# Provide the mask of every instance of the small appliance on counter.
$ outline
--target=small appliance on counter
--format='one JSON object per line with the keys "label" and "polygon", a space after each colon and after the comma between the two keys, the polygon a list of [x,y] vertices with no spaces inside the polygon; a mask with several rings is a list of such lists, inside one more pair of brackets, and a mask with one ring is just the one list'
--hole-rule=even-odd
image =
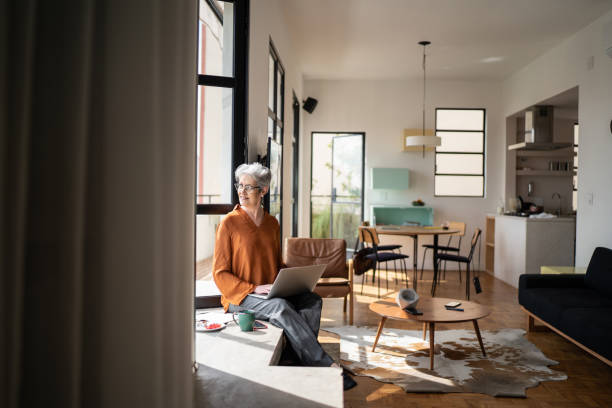
{"label": "small appliance on counter", "polygon": [[524,213],[528,216],[532,214],[538,214],[542,212],[543,212],[543,207],[531,202],[525,202],[521,196],[520,195],[518,196],[520,212]]}

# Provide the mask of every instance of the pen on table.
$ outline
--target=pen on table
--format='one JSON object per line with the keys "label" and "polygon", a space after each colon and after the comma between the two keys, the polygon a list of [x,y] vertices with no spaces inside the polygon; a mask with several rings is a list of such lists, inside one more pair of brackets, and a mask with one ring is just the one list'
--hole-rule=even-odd
{"label": "pen on table", "polygon": [[460,311],[464,311],[464,309],[462,308],[454,308],[448,307],[445,309],[449,310]]}

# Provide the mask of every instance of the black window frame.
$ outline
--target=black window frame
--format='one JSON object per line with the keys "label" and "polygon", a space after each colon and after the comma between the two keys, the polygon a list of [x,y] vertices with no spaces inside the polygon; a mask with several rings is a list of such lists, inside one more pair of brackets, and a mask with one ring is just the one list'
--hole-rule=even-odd
{"label": "black window frame", "polygon": [[[437,147],[435,148],[434,163],[434,197],[485,198],[486,192],[486,125],[487,115],[486,108],[456,108],[438,107],[435,111],[435,133],[437,136],[439,132],[473,133],[481,131],[470,130],[438,129],[437,120],[439,110],[483,111],[482,138],[482,152],[461,152],[449,151],[439,152]],[[467,154],[482,155],[482,174],[437,173],[437,157],[444,154]],[[481,195],[458,195],[448,194],[440,195],[436,194],[436,176],[453,176],[482,177],[483,179]]]}
{"label": "black window frame", "polygon": [[[578,166],[576,160],[578,155],[579,149],[580,140],[578,140],[579,143],[576,143],[576,131],[577,131],[580,139],[580,127],[578,122],[574,122],[573,127],[573,140],[572,155],[573,153],[572,162],[572,202],[571,204],[572,208],[572,212],[577,211],[577,199],[575,204],[573,198],[573,193],[578,191],[578,180],[577,176],[578,170]],[[575,205],[576,208],[574,208],[574,203]]]}
{"label": "black window frame", "polygon": [[[268,110],[267,121],[272,120],[274,125],[272,131],[272,136],[267,144],[267,167],[270,168],[271,160],[271,143],[273,141],[279,145],[281,153],[280,168],[279,193],[280,207],[280,214],[279,221],[281,238],[283,233],[283,172],[284,150],[283,146],[284,134],[284,126],[285,114],[284,110],[285,100],[285,70],[276,47],[274,45],[272,38],[269,38],[269,56],[274,60],[273,109],[270,109],[269,100],[267,106]],[[264,198],[264,209],[270,213],[270,200],[272,193],[271,190]],[[278,85],[278,74],[280,71],[281,83]],[[279,91],[280,86],[280,102],[278,101]],[[280,129],[280,134],[277,134],[277,129]]]}
{"label": "black window frame", "polygon": [[296,237],[298,236],[298,221],[299,199],[299,145],[300,135],[299,131],[300,123],[300,105],[294,89],[292,95],[293,127],[292,147],[293,147],[292,179],[292,229],[291,236]]}
{"label": "black window frame", "polygon": [[[237,193],[233,187],[233,171],[239,165],[247,161],[248,153],[247,125],[248,111],[248,72],[250,19],[250,0],[218,0],[233,4],[233,24],[233,76],[206,75],[198,73],[196,79],[196,88],[200,86],[209,86],[233,89],[232,122],[232,168],[230,176],[231,189],[232,193],[231,203],[209,204],[198,204],[194,197],[196,208],[196,216],[201,215],[224,215],[231,211],[235,205],[239,202]],[[220,307],[220,296],[195,296],[195,288],[194,286],[195,309],[214,307]],[[205,0],[211,8],[219,21],[223,24],[223,15],[213,0]],[[199,48],[196,61],[199,60]],[[200,17],[198,12],[198,28]],[[196,164],[195,172],[199,171]],[[198,102],[196,93],[196,107]],[[197,136],[197,122],[195,126]],[[194,247],[194,261],[196,255]],[[196,36],[200,35],[196,30]],[[194,190],[197,191],[197,184]]]}

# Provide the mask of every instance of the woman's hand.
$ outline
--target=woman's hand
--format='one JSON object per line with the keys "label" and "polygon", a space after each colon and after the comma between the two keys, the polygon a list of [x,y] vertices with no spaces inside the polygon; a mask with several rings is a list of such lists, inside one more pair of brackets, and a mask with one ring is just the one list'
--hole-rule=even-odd
{"label": "woman's hand", "polygon": [[263,285],[257,285],[254,291],[255,294],[264,294],[264,295],[269,293],[271,289],[272,285],[273,284],[267,284]]}

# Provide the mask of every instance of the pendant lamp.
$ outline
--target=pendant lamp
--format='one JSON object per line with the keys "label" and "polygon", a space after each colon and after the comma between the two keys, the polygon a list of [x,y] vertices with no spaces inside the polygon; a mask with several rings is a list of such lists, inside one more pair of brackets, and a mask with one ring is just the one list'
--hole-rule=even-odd
{"label": "pendant lamp", "polygon": [[423,72],[423,92],[422,115],[422,133],[419,135],[409,136],[405,136],[405,146],[422,146],[423,158],[425,155],[425,146],[441,146],[441,138],[437,136],[428,136],[425,132],[425,118],[426,110],[425,112],[426,102],[426,46],[432,43],[428,41],[421,41],[417,44],[423,46],[423,58],[422,62]]}

